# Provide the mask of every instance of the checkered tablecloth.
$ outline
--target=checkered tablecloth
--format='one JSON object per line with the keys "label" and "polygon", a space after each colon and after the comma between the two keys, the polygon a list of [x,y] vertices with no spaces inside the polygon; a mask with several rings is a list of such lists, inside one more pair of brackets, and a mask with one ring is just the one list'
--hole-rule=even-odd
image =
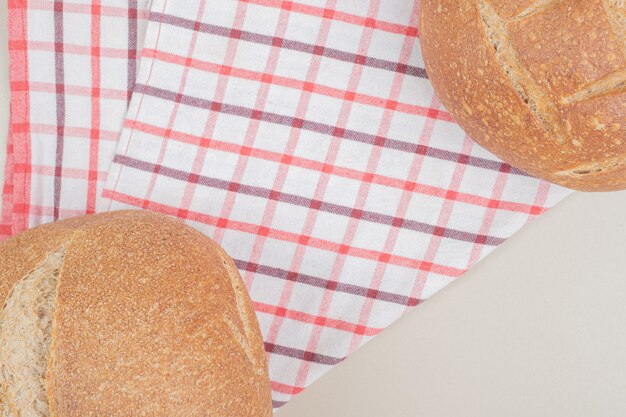
{"label": "checkered tablecloth", "polygon": [[9,1],[12,109],[1,233],[10,235],[37,224],[86,213],[132,207],[160,211],[181,218],[219,242],[237,262],[251,295],[263,332],[269,358],[275,407],[283,404],[410,309],[457,278],[525,224],[563,198],[568,191],[530,177],[496,158],[466,137],[434,95],[423,66],[418,39],[417,3],[409,0],[197,0]]}

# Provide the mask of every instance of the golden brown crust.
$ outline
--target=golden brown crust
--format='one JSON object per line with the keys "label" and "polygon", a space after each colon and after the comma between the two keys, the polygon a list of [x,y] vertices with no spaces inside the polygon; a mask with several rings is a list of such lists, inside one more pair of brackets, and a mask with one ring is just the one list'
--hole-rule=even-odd
{"label": "golden brown crust", "polygon": [[62,246],[71,236],[76,228],[88,221],[86,217],[80,217],[47,225],[43,227],[37,227],[22,233],[0,244],[0,303],[4,303],[13,285],[31,271],[50,253]]}
{"label": "golden brown crust", "polygon": [[509,19],[514,17],[526,10],[534,4],[537,0],[520,0],[516,1],[506,0],[492,0],[490,3],[491,5],[500,16],[505,19]]}
{"label": "golden brown crust", "polygon": [[230,260],[217,245],[197,231],[164,216],[146,212],[129,211],[90,216],[40,227],[0,245],[0,263],[10,262],[11,272],[2,274],[1,288],[10,287],[17,274],[29,269],[43,253],[63,243],[68,244],[60,275],[48,378],[52,417],[86,416],[271,416],[270,388],[262,340],[255,315],[245,292],[234,289],[243,285]]}
{"label": "golden brown crust", "polygon": [[501,0],[421,0],[421,41],[427,72],[443,104],[472,138],[506,161],[532,174],[571,188],[591,191],[626,189],[626,63],[623,34],[616,29],[619,18],[607,4],[616,4],[614,0],[539,0],[525,1]]}

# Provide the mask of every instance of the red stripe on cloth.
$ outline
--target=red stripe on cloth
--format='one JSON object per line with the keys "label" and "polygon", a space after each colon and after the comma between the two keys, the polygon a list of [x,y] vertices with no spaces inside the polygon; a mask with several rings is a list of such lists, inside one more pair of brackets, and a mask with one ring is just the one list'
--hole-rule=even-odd
{"label": "red stripe on cloth", "polygon": [[[440,233],[434,233],[429,240],[426,252],[425,258],[434,260],[437,256],[442,240]],[[418,271],[414,285],[410,293],[410,297],[421,297],[429,274],[422,271]],[[466,168],[463,164],[456,164],[448,189],[452,190],[456,190],[460,188]],[[441,227],[448,224],[454,207],[454,203],[449,201],[445,201],[438,217],[437,224]],[[462,148],[463,153],[469,154],[474,144],[467,136],[465,136]],[[422,135],[428,139],[431,137],[433,126],[427,126]],[[436,101],[435,97],[433,100]]]}
{"label": "red stripe on cloth", "polygon": [[[430,238],[424,255],[425,259],[432,260],[436,260],[442,241],[442,235],[438,230]],[[449,184],[447,188],[453,193],[460,188],[462,183],[466,168],[465,164],[457,163],[454,168]],[[450,201],[445,201],[439,213],[437,221],[438,229],[441,230],[443,226],[448,224],[454,208],[454,202]],[[410,297],[421,297],[429,275],[423,271],[418,271],[416,278],[410,293]],[[420,142],[427,144],[430,140],[435,126],[427,122],[420,136]],[[473,146],[473,142],[465,135],[460,155],[469,155]],[[431,106],[437,108],[442,105],[434,95]]]}
{"label": "red stripe on cloth", "polygon": [[[273,391],[285,394],[289,394],[293,395],[298,394],[304,390],[304,387],[297,387],[273,381],[272,380],[271,384],[271,388]],[[277,408],[286,403],[286,402],[274,402],[274,408]],[[277,403],[280,405],[275,404]]]}
{"label": "red stripe on cloth", "polygon": [[10,13],[11,9],[18,9],[16,8],[24,9],[26,6],[27,1],[25,0],[7,0],[7,9],[8,7]]}
{"label": "red stripe on cloth", "polygon": [[149,10],[138,10],[138,0],[129,0],[127,9],[128,29],[128,45],[127,56],[128,60],[127,81],[127,87],[126,96],[127,102],[130,102],[136,79],[137,67],[138,32],[138,19],[140,15],[144,18],[147,18]]}
{"label": "red stripe on cloth", "polygon": [[[507,181],[509,177],[507,170],[502,170],[497,176],[494,186],[492,190],[491,199],[496,200],[496,201],[501,199]],[[487,207],[479,230],[479,234],[488,233],[491,229],[493,222],[498,210],[492,207]],[[481,257],[481,253],[484,247],[483,241],[476,241],[473,245],[467,265],[468,268],[474,265]]]}
{"label": "red stripe on cloth", "polygon": [[[218,76],[217,84],[212,95],[214,101],[220,102],[224,100],[230,78],[225,73]],[[248,5],[243,2],[238,2],[235,12],[235,18],[233,28],[233,32],[240,31],[245,21],[248,10]],[[239,43],[237,37],[229,37],[224,58],[226,65],[232,65],[235,59]],[[210,112],[207,116],[207,120],[204,127],[202,136],[208,138],[212,137],[220,115],[220,112]],[[202,170],[202,166],[206,157],[207,151],[206,147],[197,147],[192,167],[192,172],[197,175]],[[184,189],[181,204],[183,209],[186,210],[190,207],[196,185],[194,182],[188,182]],[[228,219],[231,213],[230,208],[233,204],[234,195],[229,190],[224,200],[220,216],[220,218]],[[237,163],[233,174],[233,178],[237,178],[238,174],[241,174],[244,168],[245,160],[245,155],[239,155]],[[254,121],[248,120],[248,127],[246,133],[246,140],[249,141],[254,137],[254,133],[250,133],[255,130]],[[223,237],[222,230],[218,229],[214,235],[214,239],[220,244]],[[257,95],[257,102],[267,95],[260,90]],[[199,34],[199,30],[194,30],[192,35],[196,36]],[[185,68],[190,68],[188,63]]]}
{"label": "red stripe on cloth", "polygon": [[552,186],[548,181],[542,181],[539,186],[537,194],[535,200],[533,204],[533,209],[529,214],[529,220],[539,215],[548,210],[544,206],[548,197],[550,190]]}
{"label": "red stripe on cloth", "polygon": [[[53,52],[62,46],[64,52],[78,55],[91,56],[92,50],[90,45],[80,45],[69,43],[60,43],[49,41],[28,41],[28,49],[32,50],[47,51]],[[102,47],[99,52],[101,57],[116,58],[126,58],[130,52],[126,49],[115,48],[107,47]]]}
{"label": "red stripe on cloth", "polygon": [[[282,46],[282,42],[272,43],[262,71],[271,79],[276,69]],[[254,117],[249,119],[243,143],[243,147],[253,148],[261,119]],[[281,9],[276,25],[273,30],[273,39],[283,39],[286,32],[288,23],[289,11]],[[249,258],[249,263],[258,263],[262,253],[264,244],[267,238],[267,234],[257,233]],[[245,154],[240,154],[238,159],[230,182],[241,182],[248,164],[249,156]],[[254,109],[263,110],[267,103],[267,99],[271,85],[263,82],[258,89],[254,104]],[[220,216],[228,219],[232,214],[236,198],[239,191],[228,191]],[[265,206],[260,224],[264,225],[271,224],[275,211],[275,202],[269,201]],[[273,190],[279,190],[284,181],[285,169],[281,166],[275,176]],[[294,131],[291,127],[288,141],[284,151],[286,155],[293,153]],[[250,289],[254,281],[256,274],[251,271],[246,270],[242,277]],[[264,338],[267,347],[274,344],[277,339],[270,328]],[[308,105],[306,97],[300,95],[297,112],[301,112]],[[223,229],[218,229],[216,235],[219,243],[223,237]],[[226,61],[227,66],[232,66],[232,62]],[[283,302],[279,300],[279,305],[286,306]],[[272,321],[276,321],[278,316],[273,316]],[[311,69],[309,68],[307,77],[310,77]],[[289,281],[285,285],[293,284]],[[219,112],[213,112],[219,115]]]}
{"label": "red stripe on cloth", "polygon": [[444,111],[433,113],[432,109],[388,99],[359,93],[356,92],[348,97],[345,90],[314,83],[308,80],[304,81],[292,78],[234,67],[191,58],[152,49],[146,49],[141,52],[143,56],[183,66],[189,66],[198,69],[219,74],[226,72],[231,76],[285,87],[298,90],[307,90],[318,94],[343,100],[348,100],[376,107],[391,109],[401,112],[426,117],[432,117],[449,122],[453,122],[451,115]]}
{"label": "red stripe on cloth", "polygon": [[[453,278],[463,275],[466,270],[440,264],[423,261],[373,250],[343,245],[326,240],[271,228],[265,228],[264,232],[269,238],[295,243],[307,240],[309,246],[335,253],[343,253],[357,257],[377,261],[384,259],[391,264],[416,269],[421,269]],[[231,229],[255,235],[259,233],[261,226],[249,223],[225,219],[189,210],[184,219],[216,227]],[[104,189],[103,197],[123,203],[140,207],[145,205],[149,209],[174,216],[179,213],[179,208],[153,201],[146,202],[142,199],[109,189]]]}
{"label": "red stripe on cloth", "polygon": [[[135,47],[134,56],[137,52],[136,50],[138,46],[137,41],[137,23],[134,18],[133,21],[129,23],[129,48]],[[131,95],[132,91],[130,90],[131,84],[134,90],[136,80],[130,78],[137,72],[136,63],[132,63],[129,67],[127,74],[127,85],[129,89],[128,96],[128,101],[130,104]],[[136,17],[136,9],[137,3],[133,0],[130,5],[131,9],[127,12],[129,19]],[[153,64],[147,69],[148,73],[146,82],[150,82],[153,75]],[[155,46],[158,46],[161,38],[161,27],[159,26],[156,36],[155,42]],[[127,153],[132,137],[133,132],[131,130],[129,141],[128,139],[124,153]],[[142,94],[139,99],[139,103],[138,108],[141,109],[144,101],[144,97]],[[115,181],[114,189],[116,189],[122,173],[119,173]],[[110,200],[108,205],[107,212],[111,209],[112,200]],[[162,3],[163,12],[167,4],[167,0]]]}
{"label": "red stripe on cloth", "polygon": [[323,327],[327,327],[351,333],[361,334],[367,336],[375,336],[384,329],[378,328],[371,328],[352,323],[342,320],[334,319],[322,316],[313,315],[307,313],[273,305],[257,302],[253,302],[254,307],[257,312],[270,314],[276,317],[286,318]]}
{"label": "red stripe on cloth", "polygon": [[360,26],[372,27],[382,31],[414,37],[418,36],[418,30],[416,26],[407,26],[372,18],[352,14],[327,7],[325,8],[291,1],[277,0],[241,0],[246,2],[269,7],[274,7],[291,10],[291,11],[331,20],[344,22]]}
{"label": "red stripe on cloth", "polygon": [[[57,127],[55,125],[45,124],[27,124],[19,126],[21,128],[28,128],[31,133],[41,133],[49,135],[56,135],[57,131]],[[65,126],[64,129],[65,136],[70,137],[89,139],[91,138],[91,128],[69,126]],[[99,139],[102,141],[109,141],[116,142],[120,132],[105,130],[100,129],[99,132]]]}
{"label": "red stripe on cloth", "polygon": [[[349,220],[342,239],[341,246],[352,246],[361,216],[351,216]],[[371,182],[361,181],[353,207],[355,211],[362,212],[370,190]],[[383,148],[379,146],[372,146],[370,152],[365,172],[376,172]],[[324,293],[317,312],[317,316],[326,316],[330,310],[335,292],[328,288]],[[368,26],[362,32],[357,50],[367,56],[373,35],[373,28]],[[363,66],[355,61],[352,71],[347,91],[357,91],[363,71]],[[330,274],[331,277],[342,277],[348,254],[340,252],[337,255]],[[306,384],[311,367],[311,363],[307,361],[302,361],[296,374],[296,385],[302,385]],[[310,333],[306,351],[317,351],[322,332],[321,327],[314,327]],[[384,113],[375,137],[387,137],[391,114],[388,109]],[[338,126],[345,128],[353,103],[345,100],[340,113]],[[370,0],[367,15],[370,19],[376,19],[380,9],[380,0]],[[390,94],[390,99],[397,99],[397,94],[399,94],[397,82],[401,79],[396,71]],[[338,152],[341,142],[331,142],[331,147],[336,143],[336,152]],[[329,174],[323,173],[323,177],[331,178]],[[334,161],[327,161],[330,165],[334,165]],[[345,356],[350,353],[346,351]],[[382,258],[378,259],[383,263]]]}
{"label": "red stripe on cloth", "polygon": [[[495,206],[499,209],[528,214],[540,214],[547,210],[540,206],[508,201],[497,201],[472,194],[465,193],[419,183],[415,181],[400,179],[339,166],[335,166],[331,168],[334,175],[356,180],[369,181],[373,183],[421,194],[481,206]],[[208,140],[202,137],[175,130],[168,131],[163,128],[135,120],[126,120],[125,125],[126,127],[159,137],[166,136],[170,139],[186,143],[235,154],[246,153],[253,157],[270,161],[288,164],[318,172],[323,170],[324,166],[323,162],[292,156],[285,158],[283,153],[274,152],[262,149],[255,149],[229,142],[225,142],[214,139]]]}
{"label": "red stripe on cloth", "polygon": [[[311,93],[306,89],[301,91],[297,106],[294,114],[296,118],[304,119],[310,103]],[[300,136],[300,129],[291,124],[287,143],[284,152],[288,159],[293,154]],[[273,343],[278,339],[281,326],[284,318],[275,315],[265,337],[266,341]],[[304,80],[310,83],[315,82],[319,72],[321,56],[313,55]],[[300,270],[306,249],[306,245],[298,245],[293,256],[289,268],[290,272]],[[283,188],[288,172],[289,166],[281,163],[273,184],[272,189],[279,190]],[[288,305],[296,282],[289,280],[283,287],[278,304],[283,306]],[[316,210],[309,210],[305,219],[301,234],[311,235],[317,214]],[[323,21],[317,33],[316,44],[326,44],[330,28],[330,21]],[[263,218],[263,224],[271,224],[271,218],[275,215],[276,207],[276,202],[269,202],[266,206]],[[257,236],[255,244],[256,257],[259,258],[266,240]],[[314,198],[318,201],[326,185],[322,177],[317,184]],[[327,158],[336,156],[332,145],[327,154]],[[337,2],[333,0],[328,0],[325,7],[334,7]],[[258,262],[255,258],[252,262]]]}
{"label": "red stripe on cloth", "polygon": [[[323,211],[347,217],[370,222],[392,226],[398,229],[404,229],[416,231],[429,235],[436,233],[441,237],[473,243],[479,241],[485,245],[496,246],[503,243],[504,239],[487,235],[473,233],[404,218],[404,216],[392,216],[377,212],[327,202],[300,196],[294,194],[275,191],[282,188],[266,188],[247,185],[233,180],[228,181],[199,174],[171,168],[161,165],[153,164],[136,159],[117,155],[113,162],[129,167],[179,180],[184,183],[191,183],[228,191],[236,189],[238,194],[242,194],[264,198],[274,202],[282,202],[319,211]],[[223,214],[219,217],[227,218],[227,214]],[[354,217],[355,211],[360,214]],[[362,182],[367,185],[372,182]]]}
{"label": "red stripe on cloth", "polygon": [[[90,3],[81,3],[64,0],[64,9],[66,12],[89,15],[93,13]],[[101,5],[101,10],[97,13],[101,16],[124,17],[128,16],[128,8],[112,6]],[[35,10],[54,10],[54,4],[49,0],[28,0],[28,8]],[[139,17],[146,19],[150,11],[146,10],[140,10],[138,13]],[[10,3],[25,3],[25,0],[19,1],[10,1]]]}
{"label": "red stripe on cloth", "polygon": [[7,140],[6,155],[6,159],[4,171],[4,182],[2,190],[2,210],[0,220],[0,241],[4,240],[12,235],[12,222],[13,200],[13,165],[14,167],[13,143],[12,136],[9,130]]}
{"label": "red stripe on cloth", "polygon": [[[283,48],[314,55],[320,55],[330,59],[371,67],[393,72],[399,72],[422,78],[427,78],[426,69],[405,64],[377,58],[369,57],[363,54],[355,54],[319,45],[314,45],[292,40],[260,34],[242,30],[238,32],[237,39],[248,42],[266,45],[273,45],[278,44]],[[149,20],[188,29],[228,38],[232,37],[231,28],[219,26],[202,22],[194,21],[180,17],[155,12],[150,14]]]}
{"label": "red stripe on cloth", "polygon": [[16,208],[22,212],[26,212],[31,216],[36,217],[50,221],[52,221],[55,212],[58,212],[60,218],[67,218],[81,216],[85,214],[83,209],[75,209],[60,207],[54,208],[56,207],[41,205],[34,205],[34,204],[27,207],[23,206],[19,206]]}
{"label": "red stripe on cloth", "polygon": [[[178,100],[174,103],[174,107],[169,115],[169,119],[167,125],[166,132],[170,132],[173,128],[173,126],[179,111],[181,102]],[[184,66],[183,71],[179,85],[177,97],[181,97],[185,89],[190,69],[190,66]],[[154,170],[144,197],[144,201],[149,201],[151,198],[158,176],[159,175]],[[161,165],[166,152],[167,140],[169,135],[165,134],[161,140],[159,154],[157,158],[157,165]],[[194,31],[192,34],[187,51],[187,56],[193,56],[197,42],[198,37],[198,33]],[[197,15],[197,19],[200,19],[204,12],[206,4],[204,0],[202,0],[198,8]],[[142,110],[143,100],[138,110],[138,114]],[[129,144],[131,144],[133,132],[131,132],[130,135]],[[158,50],[159,46],[157,41],[156,47]],[[186,203],[187,207],[190,203]]]}
{"label": "red stripe on cloth", "polygon": [[[88,180],[95,175],[97,181],[101,181],[105,179],[107,175],[107,171],[97,171],[93,172],[88,169],[73,168],[67,167],[63,167],[61,174],[63,178],[72,178],[77,179]],[[55,172],[55,166],[35,165],[31,165],[31,173],[36,174],[50,176],[54,176]]]}
{"label": "red stripe on cloth", "polygon": [[101,47],[100,42],[101,20],[102,7],[99,0],[93,0],[91,7],[91,121],[88,176],[86,214],[95,213],[97,192],[98,176],[99,147],[100,131],[100,119],[101,117],[100,104],[101,93],[100,88],[101,83],[100,78],[101,69],[100,58],[100,51]]}
{"label": "red stripe on cloth", "polygon": [[[360,216],[356,217],[351,216],[342,241],[341,246],[351,246],[356,232],[356,224],[360,221]],[[325,290],[318,308],[318,316],[328,315],[335,292],[330,288]],[[371,183],[361,181],[354,205],[354,211],[362,211]],[[347,91],[357,91],[363,70],[359,60],[355,60]],[[341,277],[346,258],[346,253],[340,251],[337,255],[330,274],[331,277]],[[373,33],[371,28],[367,28],[362,32],[358,50],[367,56]],[[344,129],[352,109],[352,102],[345,100],[342,106],[337,125]],[[310,362],[304,361],[300,365],[296,375],[296,384],[306,384],[310,368]],[[306,348],[307,351],[316,351],[322,330],[317,327],[312,329]],[[382,148],[375,145],[371,150],[366,172],[374,172]],[[334,140],[325,162],[329,165],[333,165],[341,143]],[[380,6],[379,1],[370,1],[368,15],[375,19]],[[322,177],[325,181],[324,186],[324,193],[331,174],[323,171]]]}
{"label": "red stripe on cloth", "polygon": [[[28,56],[26,48],[27,30],[27,18],[26,1],[10,0],[8,4],[8,31],[10,62],[9,73],[11,85],[28,84]],[[31,139],[29,126],[30,116],[30,97],[28,91],[11,91],[11,118],[10,125],[13,148],[14,163],[30,167],[31,155]],[[31,174],[27,169],[22,172],[14,172],[13,179],[13,206],[11,234],[16,234],[28,228],[28,210],[30,199]]]}
{"label": "red stripe on cloth", "polygon": [[[393,217],[397,219],[405,219],[413,193],[405,189],[402,193],[397,207]],[[374,291],[379,290],[388,265],[380,261],[376,266],[374,273],[367,287]],[[388,231],[382,251],[390,253],[394,250],[398,236],[403,224],[397,224]],[[373,299],[367,299],[361,306],[358,322],[361,327],[367,327],[374,304]],[[390,109],[386,109],[378,129],[377,136],[387,137],[394,111]],[[396,100],[401,93],[404,77],[397,73],[392,83],[389,100]],[[405,180],[418,177],[422,164],[423,156],[416,154],[411,164],[411,168]],[[415,38],[406,35],[401,50],[401,55],[407,61],[415,44]],[[433,119],[427,119],[420,140],[427,146],[429,141],[422,141],[426,136],[429,140],[432,132],[431,126],[435,124]],[[355,351],[361,343],[364,334],[354,333],[348,351],[348,355]],[[410,19],[411,23],[417,24],[418,16],[417,1],[413,7]],[[376,172],[377,165],[367,169],[368,172]],[[429,233],[434,233],[436,228]],[[432,102],[430,108],[434,107]],[[445,202],[452,204],[449,200]]]}
{"label": "red stripe on cloth", "polygon": [[11,236],[12,234],[12,226],[9,224],[1,224],[0,227],[0,241],[1,241]]}
{"label": "red stripe on cloth", "polygon": [[[53,83],[31,81],[27,84],[23,83],[14,83],[11,87],[13,91],[25,91],[38,92],[55,93],[57,86]],[[65,94],[70,95],[86,97],[92,97],[92,88],[82,86],[67,84],[67,83],[63,86]],[[100,97],[102,98],[120,100],[127,100],[128,92],[125,90],[120,90],[104,88],[100,88],[98,91]]]}
{"label": "red stripe on cloth", "polygon": [[216,111],[245,118],[256,118],[271,123],[287,126],[297,126],[302,129],[331,136],[335,138],[348,140],[378,146],[382,146],[407,153],[419,153],[437,159],[470,165],[494,171],[506,169],[512,174],[528,177],[526,173],[505,163],[485,158],[464,155],[446,150],[390,138],[382,138],[364,132],[348,129],[340,129],[332,125],[259,110],[246,107],[217,102],[187,95],[181,95],[174,92],[138,83],[135,88],[135,92],[174,102],[178,100],[187,105],[203,109]]}

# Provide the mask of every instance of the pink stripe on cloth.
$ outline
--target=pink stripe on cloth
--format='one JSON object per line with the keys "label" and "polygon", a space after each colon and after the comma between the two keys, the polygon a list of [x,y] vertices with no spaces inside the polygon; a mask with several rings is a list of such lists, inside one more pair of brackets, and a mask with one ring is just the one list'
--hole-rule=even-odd
{"label": "pink stripe on cloth", "polygon": [[357,25],[364,26],[374,27],[379,30],[390,31],[388,32],[406,35],[410,37],[416,37],[418,32],[416,26],[398,24],[365,16],[360,16],[356,14],[339,11],[335,7],[325,6],[325,7],[308,4],[303,4],[295,2],[286,2],[282,0],[247,0],[251,3],[269,7],[287,8],[296,12],[324,18],[330,20],[336,20]]}
{"label": "pink stripe on cloth", "polygon": [[[358,224],[361,220],[362,216],[350,216],[349,220],[341,241],[342,246],[353,246]],[[360,83],[363,77],[364,67],[355,60],[347,87],[347,91],[358,91]],[[362,212],[372,183],[362,181],[359,185],[354,204],[354,211]],[[335,291],[329,288],[324,293],[317,309],[317,316],[328,317]],[[358,45],[358,51],[367,56],[372,42],[374,31],[373,27],[367,26],[362,32]],[[348,253],[340,253],[334,261],[330,275],[331,279],[338,280],[344,273]],[[300,363],[295,380],[295,386],[304,386],[310,373],[313,362],[304,360]],[[375,172],[381,156],[382,148],[375,146],[370,149],[365,172]],[[353,108],[353,102],[349,100],[344,100],[340,109],[337,126],[346,127]],[[315,326],[309,336],[309,340],[306,347],[306,351],[317,351],[321,336],[325,326]],[[332,151],[328,151],[326,163],[332,165],[336,164],[341,144],[340,140],[334,140],[331,144]],[[370,0],[367,15],[372,19],[376,19],[381,7],[381,0]],[[376,134],[377,137],[384,137],[384,128],[388,122],[385,117],[388,113],[384,112]],[[330,173],[323,173],[324,180],[323,185],[325,194],[330,180]],[[394,92],[393,87],[388,99],[397,99],[398,92]],[[401,73],[396,73],[393,80],[396,81]],[[324,196],[319,196],[320,200],[324,200]],[[363,158],[368,153],[364,151]],[[310,213],[318,213],[316,210]],[[352,353],[348,349],[348,354]]]}
{"label": "pink stripe on cloth", "polygon": [[267,346],[275,407],[283,404],[406,312],[458,277],[535,216],[547,210],[568,193],[510,167],[473,143],[450,118],[434,95],[426,76],[417,41],[417,4],[371,0],[345,11],[339,1],[298,2],[193,0],[184,4],[154,0],[132,99],[99,206],[102,211],[136,206],[177,216],[220,242],[235,260],[253,299]]}
{"label": "pink stripe on cloth", "polygon": [[[241,124],[247,125],[243,141],[243,146],[252,147],[257,136],[260,119],[252,118]],[[219,218],[227,219],[231,216],[238,190],[233,187],[228,187]],[[249,161],[247,154],[239,154],[231,176],[231,183],[240,183]],[[276,68],[279,49],[279,45],[272,45],[266,59],[263,71],[271,77]],[[228,41],[228,49],[224,59],[226,66],[232,66],[239,41],[240,35],[231,37]],[[259,87],[255,95],[254,108],[262,108],[266,103],[269,90],[268,84],[264,84]],[[248,7],[246,3],[240,2],[237,8],[234,28],[239,34],[241,31],[241,25],[244,21]],[[273,31],[273,38],[283,38],[286,28],[285,12],[281,11],[278,19],[278,23]],[[220,94],[212,102],[222,102],[227,85],[226,80],[231,77],[219,77],[217,90]],[[217,242],[222,243],[224,236],[224,229],[218,229],[214,235]],[[225,117],[222,112],[212,112],[209,116],[216,120],[221,115]],[[249,274],[244,274],[244,280],[250,284],[250,278]],[[186,201],[190,204],[190,199],[187,186],[186,191]],[[252,257],[255,257],[255,248],[252,248]],[[200,147],[203,156],[205,156],[204,148]],[[193,167],[198,169],[196,160]],[[205,137],[213,137],[213,135]]]}
{"label": "pink stripe on cloth", "polygon": [[12,222],[13,200],[13,181],[14,161],[12,136],[9,134],[7,138],[6,157],[4,172],[5,177],[2,189],[2,210],[0,216],[0,241],[9,237],[12,235]]}
{"label": "pink stripe on cloth", "polygon": [[[466,193],[449,190],[444,188],[420,184],[414,181],[375,174],[367,174],[361,170],[338,167],[333,167],[333,173],[348,179],[357,179],[412,192],[465,203],[487,207],[496,207],[503,210],[536,215],[543,213],[547,209],[541,206],[517,202],[492,200],[488,198]],[[245,153],[260,159],[276,162],[280,162],[288,165],[292,163],[297,166],[315,171],[321,171],[324,167],[324,163],[313,160],[294,156],[286,157],[284,153],[274,152],[261,149],[256,149],[214,139],[210,141],[202,137],[175,130],[169,131],[163,128],[132,120],[126,120],[126,127],[130,129],[156,136],[166,136],[170,139],[186,143],[235,154]],[[404,221],[405,226],[411,221]],[[415,155],[422,155],[420,152]]]}
{"label": "pink stripe on cloth", "polygon": [[[222,63],[219,64],[201,60],[191,59],[180,55],[149,49],[142,52],[144,56],[171,63],[181,65],[187,65],[190,67],[213,72],[226,72],[231,76],[273,84],[295,89],[300,90],[310,91],[314,93],[326,95],[339,99],[345,99],[346,92],[341,89],[331,87],[326,85],[316,84],[308,80],[302,81],[292,78],[279,76],[275,74],[270,75],[261,71],[251,71],[243,68],[229,67]],[[434,117],[449,121],[452,121],[452,117],[446,112],[440,112],[432,113],[430,108],[414,105],[393,100],[381,101],[379,97],[363,94],[354,93],[353,100],[358,103],[385,108],[416,115],[430,117]]]}
{"label": "pink stripe on cloth", "polygon": [[30,176],[29,172],[31,163],[30,153],[31,141],[30,130],[28,126],[30,118],[30,98],[27,89],[29,72],[28,57],[26,45],[27,12],[25,8],[26,1],[8,1],[8,32],[10,63],[9,72],[11,91],[10,118],[9,135],[13,153],[9,153],[12,172],[6,172],[5,183],[12,181],[12,196],[3,193],[3,222],[9,218],[8,209],[12,210],[10,215],[11,235],[28,228],[28,217],[25,212],[30,191]]}
{"label": "pink stripe on cloth", "polygon": [[[274,344],[279,337],[279,333],[284,321],[285,315],[275,314],[265,339],[270,343]],[[311,102],[312,91],[303,90],[298,104],[295,111],[295,117],[303,120]],[[290,157],[294,154],[301,133],[300,129],[292,124],[289,140],[285,148],[284,154]],[[315,82],[319,75],[322,56],[313,56],[304,82],[310,83]],[[277,304],[281,306],[288,305],[293,295],[294,290],[297,286],[296,281],[288,280],[282,290]],[[298,245],[288,269],[292,271],[300,270],[305,258],[307,245]],[[304,226],[301,233],[308,236],[313,232],[318,216],[316,211],[309,211],[304,222]],[[282,163],[279,168],[279,173],[274,180],[274,189],[281,189],[284,185],[290,165]],[[323,44],[327,42],[331,25],[329,21],[322,21],[316,40],[316,44]],[[313,195],[313,200],[321,202],[328,182],[326,177],[321,176]],[[336,150],[332,147],[328,152],[324,164],[329,164],[330,160],[336,158]],[[326,6],[332,8],[336,6],[336,1],[327,1]],[[257,248],[257,260],[252,259],[251,263],[257,263],[262,252]],[[340,115],[337,121],[337,125],[341,124],[345,118]],[[247,270],[245,274],[249,277],[257,271]],[[276,204],[271,204],[272,214],[276,213]],[[325,321],[327,319],[322,315],[316,315]],[[343,107],[344,113],[350,108]],[[331,283],[330,279],[327,284]]]}
{"label": "pink stripe on cloth", "polygon": [[[177,114],[181,104],[177,99],[174,108],[170,115],[167,127],[167,131],[171,131]],[[157,165],[161,165],[165,154],[168,135],[166,134],[161,142],[160,147],[159,156],[157,160]],[[189,71],[189,68],[185,67],[183,71],[182,77],[178,94],[180,97],[184,92]],[[187,50],[187,56],[193,55],[198,36],[196,32],[194,32]],[[154,175],[146,191],[145,200],[149,200],[156,183],[157,175]],[[204,12],[205,4],[203,1],[199,6],[197,14],[197,19],[201,18],[201,17]],[[160,47],[157,40],[156,48]],[[141,112],[141,106],[139,110]]]}

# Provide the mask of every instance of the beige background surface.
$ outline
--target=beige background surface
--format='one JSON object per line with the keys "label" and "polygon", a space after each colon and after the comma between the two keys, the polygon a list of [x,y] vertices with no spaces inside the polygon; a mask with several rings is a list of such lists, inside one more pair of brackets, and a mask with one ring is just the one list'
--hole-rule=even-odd
{"label": "beige background surface", "polygon": [[[401,417],[416,416],[439,417],[625,417],[626,410],[626,193],[576,194],[517,234],[464,277],[406,316],[279,411],[278,417]],[[0,148],[0,161],[3,167],[9,101],[7,76],[6,25],[0,25]],[[0,22],[5,22],[6,0],[0,0]]]}

